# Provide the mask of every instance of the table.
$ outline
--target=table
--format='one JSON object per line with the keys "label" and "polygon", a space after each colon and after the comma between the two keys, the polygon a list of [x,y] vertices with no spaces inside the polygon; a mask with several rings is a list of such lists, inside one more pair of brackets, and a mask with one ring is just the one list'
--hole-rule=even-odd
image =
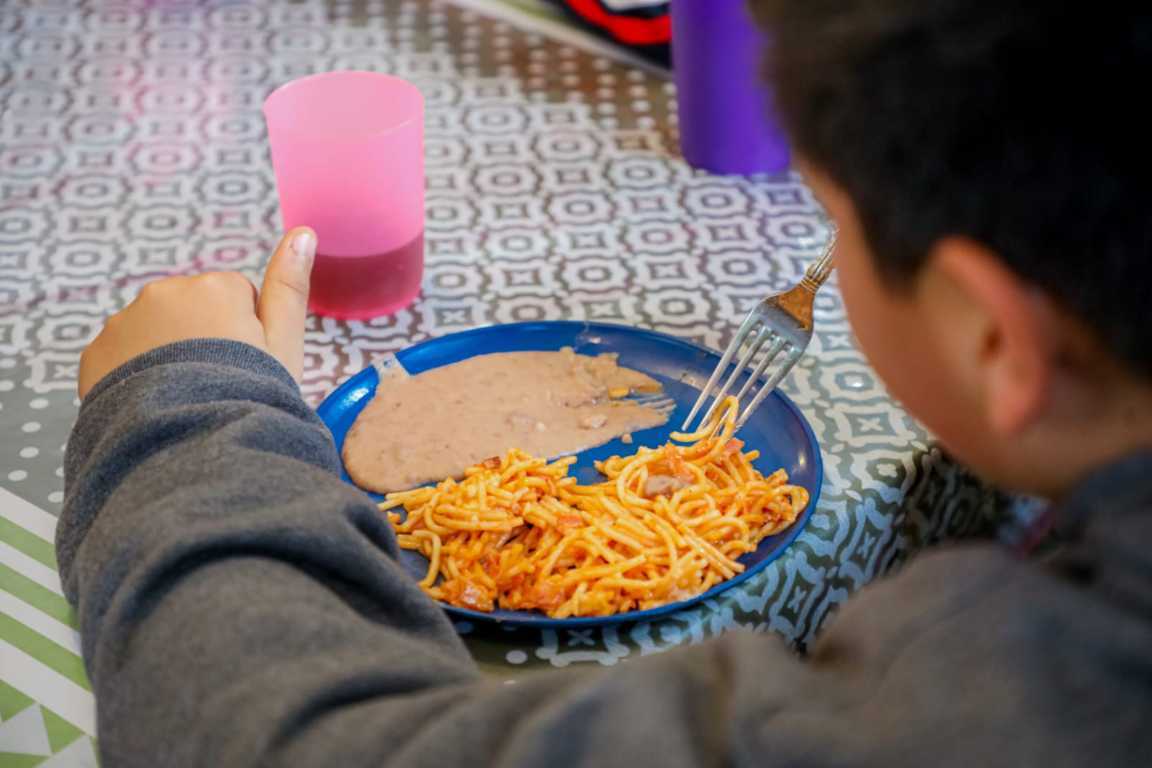
{"label": "table", "polygon": [[[93,759],[94,711],[71,612],[61,595],[51,540],[62,496],[61,458],[77,405],[74,392],[78,354],[107,316],[156,276],[236,269],[256,279],[279,234],[278,211],[259,106],[272,87],[303,74],[340,68],[379,69],[414,80],[427,96],[427,269],[422,298],[410,310],[366,323],[309,318],[303,391],[311,403],[379,356],[419,340],[486,323],[569,318],[636,324],[723,347],[737,318],[765,293],[792,284],[829,234],[819,207],[798,177],[716,178],[688,169],[676,152],[674,89],[666,76],[582,46],[450,4],[417,0],[123,3],[6,1],[0,11],[0,508],[0,764],[85,765]],[[1000,501],[942,458],[922,429],[891,401],[853,344],[834,279],[819,298],[812,352],[782,385],[809,418],[823,447],[827,477],[818,509],[798,542],[764,574],[718,599],[658,623],[569,633],[504,631],[459,625],[482,667],[507,679],[539,665],[610,664],[742,627],[777,633],[801,646],[847,596],[924,544],[982,529]]]}

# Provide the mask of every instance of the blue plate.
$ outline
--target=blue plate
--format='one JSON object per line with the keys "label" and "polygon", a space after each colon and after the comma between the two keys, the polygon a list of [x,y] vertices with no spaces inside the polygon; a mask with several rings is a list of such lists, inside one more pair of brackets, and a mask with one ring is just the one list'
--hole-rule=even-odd
{"label": "blue plate", "polygon": [[[633,452],[640,446],[658,446],[668,441],[670,432],[681,424],[698,395],[698,388],[686,382],[704,382],[720,359],[716,353],[687,341],[666,334],[611,324],[571,322],[541,322],[491,326],[426,341],[401,351],[395,356],[407,371],[414,374],[483,354],[517,351],[547,351],[569,346],[582,354],[618,353],[621,364],[657,378],[677,407],[667,425],[635,433],[633,446],[617,441],[580,453],[574,471],[584,484],[602,479],[593,466],[595,460]],[[822,462],[816,438],[799,409],[779,391],[766,399],[739,433],[748,448],[762,452],[755,465],[766,474],[783,466],[793,483],[805,487],[812,498],[793,526],[762,541],[756,550],[740,558],[747,570],[693,598],[650,609],[604,617],[550,618],[538,612],[498,610],[488,613],[441,604],[451,614],[460,618],[548,628],[574,628],[654,619],[715,596],[753,576],[782,554],[805,526],[817,504],[822,480]],[[374,393],[378,380],[376,369],[370,367],[358,373],[332,392],[317,409],[320,417],[333,433],[337,447],[342,448],[347,431]],[[417,580],[424,577],[428,561],[416,552],[402,552],[403,565]]]}

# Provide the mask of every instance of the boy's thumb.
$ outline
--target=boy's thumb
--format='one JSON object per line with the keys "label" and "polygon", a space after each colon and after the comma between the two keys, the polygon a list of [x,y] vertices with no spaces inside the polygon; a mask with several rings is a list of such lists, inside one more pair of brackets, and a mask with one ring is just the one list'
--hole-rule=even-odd
{"label": "boy's thumb", "polygon": [[257,315],[263,327],[269,352],[280,361],[297,380],[301,380],[303,364],[303,342],[311,273],[317,241],[314,231],[305,226],[290,231],[283,237],[268,264],[258,302]]}

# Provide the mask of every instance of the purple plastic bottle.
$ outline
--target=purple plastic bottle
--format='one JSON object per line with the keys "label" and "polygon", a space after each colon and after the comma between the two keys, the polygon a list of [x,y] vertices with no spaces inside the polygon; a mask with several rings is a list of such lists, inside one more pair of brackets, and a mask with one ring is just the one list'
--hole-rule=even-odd
{"label": "purple plastic bottle", "polygon": [[785,136],[772,116],[771,94],[763,79],[763,56],[767,41],[749,14],[745,0],[671,0],[673,69],[677,90],[681,149],[687,162],[693,166],[717,174],[744,174],[785,171],[789,164],[789,151]]}

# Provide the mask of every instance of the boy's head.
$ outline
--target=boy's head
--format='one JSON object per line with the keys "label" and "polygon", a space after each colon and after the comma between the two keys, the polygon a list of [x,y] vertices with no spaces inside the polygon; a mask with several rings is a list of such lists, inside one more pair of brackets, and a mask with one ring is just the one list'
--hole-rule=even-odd
{"label": "boy's head", "polygon": [[1077,4],[1038,0],[750,0],[772,36],[769,68],[780,116],[792,135],[800,166],[840,227],[837,261],[841,289],[858,339],[891,390],[958,455],[991,477],[1014,487],[1057,496],[1092,466],[1152,440],[1152,162],[1152,122],[1141,92],[1152,67],[1152,13],[1114,4]]}

